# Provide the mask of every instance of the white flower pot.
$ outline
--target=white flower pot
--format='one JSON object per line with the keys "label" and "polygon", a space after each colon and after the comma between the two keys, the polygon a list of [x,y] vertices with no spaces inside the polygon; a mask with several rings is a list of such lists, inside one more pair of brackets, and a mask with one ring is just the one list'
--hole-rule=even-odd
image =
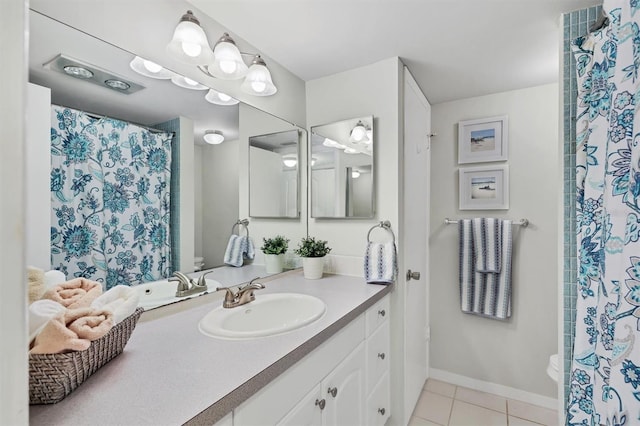
{"label": "white flower pot", "polygon": [[284,266],[284,254],[264,254],[265,260],[265,267],[267,273],[279,273],[283,272]]}
{"label": "white flower pot", "polygon": [[323,257],[314,257],[316,258],[308,257],[302,257],[304,278],[309,279],[318,279],[322,278],[325,258]]}

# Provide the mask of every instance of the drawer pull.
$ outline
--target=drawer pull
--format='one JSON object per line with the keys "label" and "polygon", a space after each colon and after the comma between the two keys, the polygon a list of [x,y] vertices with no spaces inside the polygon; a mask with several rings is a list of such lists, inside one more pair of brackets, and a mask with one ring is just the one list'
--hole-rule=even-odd
{"label": "drawer pull", "polygon": [[386,411],[385,412],[385,408],[379,408],[378,411],[382,416],[384,416]]}
{"label": "drawer pull", "polygon": [[383,317],[387,314],[386,313],[384,309],[380,309],[382,310],[378,310],[378,314]]}
{"label": "drawer pull", "polygon": [[378,353],[378,357],[382,360],[386,359],[385,358],[385,353]]}
{"label": "drawer pull", "polygon": [[316,399],[315,404],[317,406],[322,410],[325,408],[326,403],[325,399],[321,399],[321,400]]}
{"label": "drawer pull", "polygon": [[332,387],[334,388],[329,387],[331,388],[328,388],[328,392],[331,396],[335,398],[338,392],[337,387]]}

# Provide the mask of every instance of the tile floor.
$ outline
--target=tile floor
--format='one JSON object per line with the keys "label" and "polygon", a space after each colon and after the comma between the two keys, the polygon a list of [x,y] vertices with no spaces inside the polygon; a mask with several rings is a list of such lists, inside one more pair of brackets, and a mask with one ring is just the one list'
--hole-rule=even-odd
{"label": "tile floor", "polygon": [[421,395],[408,426],[529,426],[544,425],[553,426],[558,424],[557,411],[509,399],[492,394],[481,392],[432,379],[428,379]]}

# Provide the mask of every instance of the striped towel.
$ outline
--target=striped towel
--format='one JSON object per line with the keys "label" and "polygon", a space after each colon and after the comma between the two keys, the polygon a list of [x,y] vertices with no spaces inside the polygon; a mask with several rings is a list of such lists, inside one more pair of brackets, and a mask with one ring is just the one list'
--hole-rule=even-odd
{"label": "striped towel", "polygon": [[397,257],[395,244],[392,242],[380,243],[368,242],[364,258],[364,273],[366,282],[374,284],[390,284],[394,282],[397,274]]}
{"label": "striped towel", "polygon": [[[511,317],[511,273],[512,241],[511,220],[483,219],[467,219],[459,221],[459,277],[461,310],[466,313],[470,313],[485,316],[496,319],[505,319]],[[484,243],[476,241],[477,237],[484,238]]]}
{"label": "striped towel", "polygon": [[250,237],[231,234],[224,256],[224,263],[231,266],[238,267],[243,266],[244,258],[253,259],[254,257],[255,251],[253,243]]}

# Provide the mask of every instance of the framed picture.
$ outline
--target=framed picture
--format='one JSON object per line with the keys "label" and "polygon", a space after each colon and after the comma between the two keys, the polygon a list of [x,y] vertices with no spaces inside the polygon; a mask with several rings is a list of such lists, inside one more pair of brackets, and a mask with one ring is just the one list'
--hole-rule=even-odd
{"label": "framed picture", "polygon": [[497,166],[490,166],[459,168],[459,210],[500,210],[509,208],[509,190],[508,165],[499,165]]}
{"label": "framed picture", "polygon": [[507,160],[508,116],[501,116],[475,120],[461,121],[458,124],[458,164],[503,161]]}

